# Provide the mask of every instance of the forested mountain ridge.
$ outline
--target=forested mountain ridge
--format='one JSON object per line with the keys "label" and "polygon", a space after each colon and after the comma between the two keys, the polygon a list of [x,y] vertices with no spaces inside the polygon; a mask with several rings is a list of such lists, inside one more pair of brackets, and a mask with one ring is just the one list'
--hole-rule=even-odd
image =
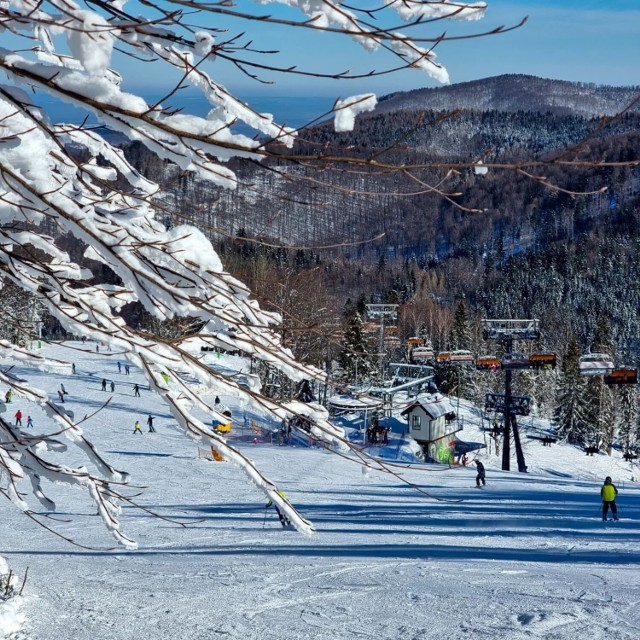
{"label": "forested mountain ridge", "polygon": [[[396,112],[402,110],[447,110],[456,109],[509,112],[522,111],[543,113],[548,112],[557,115],[578,115],[586,117],[612,116],[626,108],[640,92],[640,87],[617,87],[539,78],[531,75],[508,74],[435,88],[426,88],[386,95],[380,98],[376,113]],[[636,104],[633,110],[638,111],[640,107]]]}
{"label": "forested mountain ridge", "polygon": [[[486,176],[460,170],[447,185],[448,191],[461,193],[455,204],[397,174],[367,176],[361,172],[317,171],[309,175],[303,165],[268,171],[242,161],[233,164],[242,179],[237,191],[214,189],[142,153],[136,163],[165,180],[164,202],[181,212],[168,222],[192,221],[217,239],[225,264],[266,298],[273,297],[273,282],[288,282],[295,291],[307,290],[300,277],[304,273],[313,285],[305,302],[323,290],[322,308],[331,309],[332,323],[346,298],[421,302],[423,310],[448,309],[463,297],[484,317],[534,315],[551,325],[550,344],[561,350],[568,333],[573,330],[586,348],[597,317],[612,306],[619,286],[633,271],[629,258],[638,247],[639,228],[640,166],[575,168],[552,165],[543,167],[545,177],[565,190],[553,190],[518,173],[492,170]],[[551,158],[558,154],[587,161],[640,162],[640,114],[632,111],[603,122],[599,116],[566,112],[567,99],[561,109],[548,109],[552,96],[572,96],[577,103],[584,85],[520,77],[493,78],[457,86],[465,105],[499,87],[513,87],[505,112],[490,102],[491,110],[465,110],[443,119],[444,111],[382,110],[360,116],[352,132],[336,133],[326,124],[300,134],[309,150],[343,148],[400,165],[445,159],[471,161],[482,156],[487,162]],[[640,329],[629,309],[640,302],[631,288],[628,304],[611,314],[613,338],[628,342]],[[587,103],[621,108],[629,104],[634,89],[585,87]],[[436,347],[447,348],[446,321],[430,329]],[[264,240],[284,248],[276,249],[227,240],[228,236]],[[425,319],[419,313],[403,329],[411,335]],[[556,266],[558,246],[567,250],[561,266]],[[436,181],[441,174],[425,171],[426,183]],[[332,250],[312,248],[333,243],[340,246]],[[304,318],[304,305],[295,309],[297,317]],[[534,95],[538,102],[524,100],[520,94]],[[406,94],[392,97],[399,105]],[[422,192],[399,198],[398,193]],[[580,266],[597,264],[597,270]],[[613,245],[603,241],[615,237]]]}

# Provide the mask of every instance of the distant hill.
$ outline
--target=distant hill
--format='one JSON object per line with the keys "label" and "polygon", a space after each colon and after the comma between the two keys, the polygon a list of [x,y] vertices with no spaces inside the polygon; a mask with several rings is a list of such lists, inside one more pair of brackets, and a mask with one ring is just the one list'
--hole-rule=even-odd
{"label": "distant hill", "polygon": [[[380,99],[376,113],[385,113],[403,110],[448,110],[456,108],[480,111],[501,111],[505,112],[526,111],[543,113],[550,112],[556,115],[581,115],[585,117],[596,117],[616,114],[629,105],[640,92],[640,87],[617,87],[539,78],[535,76],[510,74],[442,87],[421,89],[391,94]],[[640,113],[640,105],[636,104],[633,110]]]}

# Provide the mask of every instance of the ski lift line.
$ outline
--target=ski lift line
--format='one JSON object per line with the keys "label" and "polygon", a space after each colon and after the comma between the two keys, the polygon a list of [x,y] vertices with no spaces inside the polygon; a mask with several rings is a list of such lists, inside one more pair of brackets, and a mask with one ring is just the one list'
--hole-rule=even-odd
{"label": "ski lift line", "polygon": [[[450,499],[438,497],[419,487],[418,485],[403,478],[401,473],[394,471],[391,467],[406,469],[425,471],[435,471],[434,469],[420,468],[383,461],[375,458],[361,447],[355,445],[344,437],[336,436],[335,439],[341,442],[363,462],[368,468],[390,474],[402,483],[412,488],[418,492],[436,501],[441,502],[455,504],[464,502],[464,499]],[[350,461],[354,460],[340,450],[331,449],[331,452]],[[321,439],[317,444],[329,450],[329,444]],[[439,471],[449,470],[449,467],[443,467]],[[375,461],[375,466],[370,463]]]}

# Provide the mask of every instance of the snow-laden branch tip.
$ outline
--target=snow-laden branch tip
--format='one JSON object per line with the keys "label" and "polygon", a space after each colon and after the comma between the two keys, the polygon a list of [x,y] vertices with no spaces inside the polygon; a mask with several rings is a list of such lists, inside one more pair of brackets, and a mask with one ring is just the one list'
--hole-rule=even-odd
{"label": "snow-laden branch tip", "polygon": [[334,125],[335,131],[340,132],[352,131],[355,124],[355,119],[358,114],[365,112],[373,111],[377,103],[376,95],[370,94],[363,94],[336,101],[334,108],[335,114]]}

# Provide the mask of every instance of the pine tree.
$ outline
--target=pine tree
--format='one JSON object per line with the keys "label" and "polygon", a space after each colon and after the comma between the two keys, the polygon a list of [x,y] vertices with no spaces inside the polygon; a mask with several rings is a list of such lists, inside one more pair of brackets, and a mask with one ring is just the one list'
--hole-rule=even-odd
{"label": "pine tree", "polygon": [[[616,407],[611,390],[605,385],[602,376],[590,378],[586,386],[587,410],[587,418],[589,425],[589,440],[592,445],[605,448],[610,455],[613,442],[616,420]],[[607,317],[601,316],[598,321],[594,334],[593,346],[594,352],[600,352],[605,353],[613,357],[615,351]]]}
{"label": "pine tree", "polygon": [[[455,310],[453,323],[449,339],[449,344],[453,350],[469,350],[472,342],[471,336],[470,317],[464,300],[461,298]],[[445,365],[444,377],[446,380],[446,386],[450,393],[454,393],[458,397],[465,396],[469,390],[471,376],[467,367],[459,364],[453,366]]]}
{"label": "pine tree", "polygon": [[640,439],[640,399],[636,385],[623,385],[620,389],[618,395],[620,409],[618,413],[617,427],[619,440],[624,452],[626,453],[637,450]]}
{"label": "pine tree", "polygon": [[580,348],[576,337],[572,335],[562,362],[562,371],[558,388],[554,419],[558,428],[558,436],[570,442],[587,442],[589,435],[588,408],[585,395],[586,383],[579,373]]}
{"label": "pine tree", "polygon": [[346,326],[342,343],[342,349],[339,356],[340,365],[343,370],[346,381],[356,381],[368,378],[373,368],[369,351],[362,327],[363,323],[361,314],[357,311],[358,306],[348,300],[345,306],[345,322]]}
{"label": "pine tree", "polygon": [[452,329],[450,335],[450,342],[451,348],[455,350],[470,349],[471,345],[471,338],[470,317],[464,300],[462,299],[458,304],[455,311]]}
{"label": "pine tree", "polygon": [[613,356],[615,355],[614,345],[608,320],[603,315],[598,321],[594,335],[593,346],[593,352],[603,352]]}

